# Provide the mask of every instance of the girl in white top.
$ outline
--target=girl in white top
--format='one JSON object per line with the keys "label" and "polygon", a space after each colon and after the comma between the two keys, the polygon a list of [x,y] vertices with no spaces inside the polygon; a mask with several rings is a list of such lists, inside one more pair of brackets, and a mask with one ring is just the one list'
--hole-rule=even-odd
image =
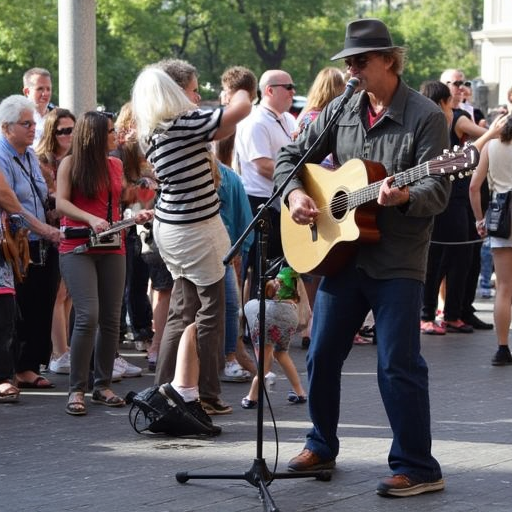
{"label": "girl in white top", "polygon": [[[480,189],[486,177],[488,177],[489,189],[493,194],[506,192],[512,190],[512,117],[509,116],[498,120],[499,126],[502,126],[498,139],[491,140],[484,146],[480,157],[480,161],[472,178],[470,186],[470,195],[471,205],[476,219],[476,228],[481,237],[488,236],[481,204],[481,194]],[[498,343],[498,350],[492,358],[492,364],[498,366],[512,364],[512,357],[508,344],[508,336],[511,320],[512,286],[512,234],[507,238],[491,237],[491,246],[496,278],[496,292],[494,310],[494,318]],[[490,131],[496,122],[491,125]]]}

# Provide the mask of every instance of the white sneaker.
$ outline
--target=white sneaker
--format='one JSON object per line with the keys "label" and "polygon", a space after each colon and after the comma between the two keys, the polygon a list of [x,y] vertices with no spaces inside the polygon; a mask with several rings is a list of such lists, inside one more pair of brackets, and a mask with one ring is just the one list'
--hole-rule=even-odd
{"label": "white sneaker", "polygon": [[225,362],[225,366],[223,374],[221,376],[221,381],[226,382],[246,382],[251,380],[251,373],[248,371],[243,369],[239,363],[235,359],[234,361]]}
{"label": "white sneaker", "polygon": [[121,381],[123,376],[123,372],[115,371],[117,370],[113,369],[111,380],[111,382],[119,382]]}
{"label": "white sneaker", "polygon": [[130,363],[123,358],[119,356],[114,360],[114,372],[122,373],[122,377],[127,378],[134,377],[138,377],[142,375],[142,368],[141,368]]}
{"label": "white sneaker", "polygon": [[272,372],[268,372],[265,376],[265,384],[271,386],[269,385],[274,385],[276,382],[276,374]]}
{"label": "white sneaker", "polygon": [[63,355],[56,359],[52,356],[49,364],[49,368],[50,372],[57,374],[70,374],[70,354],[68,350]]}

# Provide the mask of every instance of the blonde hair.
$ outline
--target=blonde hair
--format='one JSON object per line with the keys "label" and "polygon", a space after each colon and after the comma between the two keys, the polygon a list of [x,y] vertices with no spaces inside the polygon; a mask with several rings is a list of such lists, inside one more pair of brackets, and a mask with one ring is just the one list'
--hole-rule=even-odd
{"label": "blonde hair", "polygon": [[319,72],[309,90],[306,103],[300,117],[301,117],[306,113],[313,110],[322,110],[327,104],[344,91],[345,87],[345,81],[343,72],[338,67],[326,67]]}
{"label": "blonde hair", "polygon": [[137,78],[132,89],[132,107],[139,140],[144,148],[148,146],[149,138],[157,128],[166,129],[173,120],[188,111],[196,110],[197,106],[188,99],[179,85],[164,71],[154,66],[150,66],[144,69]]}
{"label": "blonde hair", "polygon": [[134,123],[133,115],[132,106],[131,102],[126,102],[121,108],[115,122],[115,127],[118,132],[123,130],[128,131],[133,127]]}

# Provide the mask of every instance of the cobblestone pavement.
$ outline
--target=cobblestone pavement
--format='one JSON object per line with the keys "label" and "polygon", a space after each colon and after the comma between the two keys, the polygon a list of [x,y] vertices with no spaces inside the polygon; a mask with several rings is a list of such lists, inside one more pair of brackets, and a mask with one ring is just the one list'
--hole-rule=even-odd
{"label": "cobblestone pavement", "polygon": [[[234,406],[233,414],[213,418],[224,430],[220,437],[206,440],[140,436],[131,429],[127,419],[128,409],[111,409],[90,404],[86,417],[72,417],[64,413],[67,376],[50,376],[58,386],[48,391],[24,391],[19,404],[0,404],[0,512],[196,512],[242,512],[264,510],[256,486],[236,478],[193,480],[181,485],[175,478],[176,472],[207,473],[225,473],[242,478],[256,456],[256,410],[242,410],[239,404],[249,384],[223,383],[223,398]],[[388,474],[387,455],[390,443],[390,432],[376,384],[375,345],[355,346],[344,368],[342,380],[342,412],[339,428],[343,448],[330,482],[307,479],[280,479],[273,481],[268,490],[280,511],[404,512],[509,512],[512,507],[512,367],[491,367],[490,360],[496,345],[494,332],[478,331],[469,335],[423,336],[423,353],[429,364],[431,389],[433,452],[441,463],[446,481],[446,491],[404,499],[385,499],[374,494],[378,479]],[[300,452],[309,423],[307,405],[290,405],[286,399],[289,386],[281,371],[276,368],[277,380],[269,392],[277,429],[273,428],[269,407],[265,406],[262,454],[270,470],[277,461],[277,471],[285,471],[288,459]],[[125,379],[113,387],[120,394],[150,386],[154,375],[145,372],[142,378]],[[295,342],[291,352],[305,384],[305,351]],[[480,318],[492,321],[492,302],[483,300],[477,304]],[[133,363],[146,366],[142,353],[123,349],[123,355]]]}

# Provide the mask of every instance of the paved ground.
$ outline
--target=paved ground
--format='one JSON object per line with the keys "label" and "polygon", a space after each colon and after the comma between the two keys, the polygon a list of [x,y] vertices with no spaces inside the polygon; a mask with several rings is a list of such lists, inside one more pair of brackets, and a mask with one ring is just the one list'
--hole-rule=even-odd
{"label": "paved ground", "polygon": [[[126,409],[117,410],[91,404],[86,417],[71,417],[64,413],[67,376],[54,376],[57,387],[49,392],[24,392],[20,404],[0,405],[0,512],[150,512],[242,512],[263,510],[256,487],[243,480],[192,480],[182,485],[175,480],[176,471],[219,473],[241,476],[250,469],[256,454],[256,412],[243,410],[238,405],[249,384],[224,384],[224,398],[234,405],[234,414],[214,419],[223,427],[223,435],[213,440],[178,439],[139,436],[130,428]],[[437,511],[448,512],[503,512],[512,510],[512,367],[496,368],[489,364],[495,345],[494,332],[478,332],[471,335],[424,336],[423,351],[430,367],[433,439],[433,451],[443,466],[446,482],[445,492],[404,499],[385,499],[374,493],[379,478],[388,474],[387,461],[390,433],[376,385],[374,346],[355,346],[345,367],[342,382],[343,405],[339,431],[342,441],[342,452],[330,483],[307,479],[275,480],[268,488],[279,510],[291,512],[320,511],[369,512]],[[285,399],[289,386],[278,370],[278,380],[269,392],[278,430],[277,444],[267,406],[265,412],[263,455],[270,470],[274,465],[278,446],[277,469],[284,472],[287,460],[301,450],[308,423],[307,405],[289,405]],[[152,375],[146,373],[142,378],[124,380],[113,388],[121,394],[151,385]],[[295,345],[292,354],[305,381],[304,364],[305,352]],[[481,318],[491,320],[491,302],[478,303]],[[145,365],[141,354],[131,350],[123,353],[133,363]]]}

